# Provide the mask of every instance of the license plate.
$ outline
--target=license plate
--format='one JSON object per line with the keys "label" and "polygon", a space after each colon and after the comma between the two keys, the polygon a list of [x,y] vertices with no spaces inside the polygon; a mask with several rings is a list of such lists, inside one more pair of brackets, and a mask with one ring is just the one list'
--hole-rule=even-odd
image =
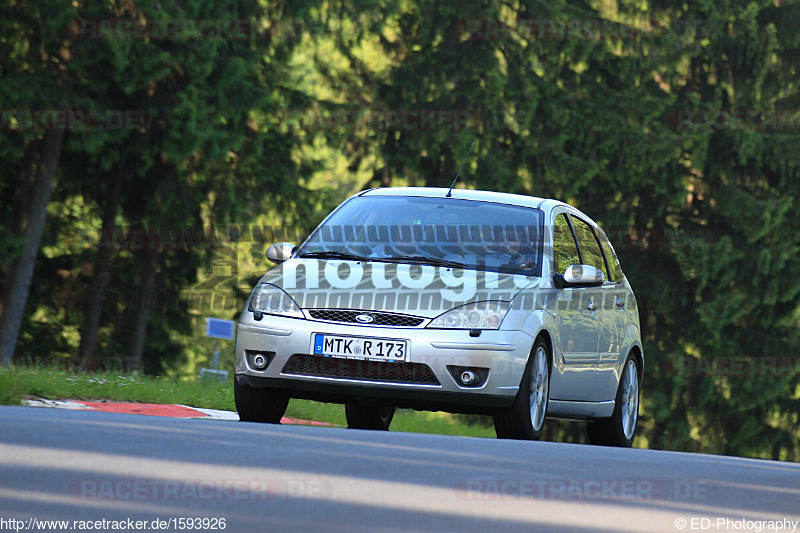
{"label": "license plate", "polygon": [[322,334],[315,334],[314,354],[332,357],[393,362],[401,362],[406,360],[407,352],[407,341],[402,340],[375,338],[368,338]]}

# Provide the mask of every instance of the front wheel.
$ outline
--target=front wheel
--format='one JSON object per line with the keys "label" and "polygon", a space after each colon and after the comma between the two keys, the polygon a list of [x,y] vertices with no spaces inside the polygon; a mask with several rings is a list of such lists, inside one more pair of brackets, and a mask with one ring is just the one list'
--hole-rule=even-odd
{"label": "front wheel", "polygon": [[634,360],[630,357],[626,362],[619,385],[615,401],[615,406],[612,416],[606,419],[600,419],[587,423],[587,430],[590,444],[610,446],[631,447],[634,438],[638,419],[639,393],[639,372]]}
{"label": "front wheel", "polygon": [[234,383],[234,394],[235,402],[240,421],[271,423],[275,424],[280,423],[288,405],[289,399],[288,395],[280,390],[269,388],[257,388],[244,384],[240,384],[235,378]]}
{"label": "front wheel", "polygon": [[379,405],[375,405],[363,403],[349,403],[345,405],[345,411],[348,428],[358,429],[381,430],[385,431],[388,430],[395,412],[395,406]]}
{"label": "front wheel", "polygon": [[549,398],[550,364],[550,355],[546,342],[540,336],[535,343],[527,364],[520,387],[510,411],[494,415],[495,428],[498,438],[508,438],[526,440],[538,440],[541,436],[546,416]]}

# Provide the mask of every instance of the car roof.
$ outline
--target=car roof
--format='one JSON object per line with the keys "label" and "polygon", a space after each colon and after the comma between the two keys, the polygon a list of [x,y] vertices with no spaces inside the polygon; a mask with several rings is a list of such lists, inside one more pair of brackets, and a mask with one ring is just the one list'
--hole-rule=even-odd
{"label": "car roof", "polygon": [[[548,210],[559,205],[569,206],[568,204],[552,199],[498,192],[464,189],[453,189],[451,198],[499,203]],[[413,187],[390,187],[386,188],[375,188],[360,192],[356,196],[408,196],[440,198],[444,198],[449,189],[445,188]]]}

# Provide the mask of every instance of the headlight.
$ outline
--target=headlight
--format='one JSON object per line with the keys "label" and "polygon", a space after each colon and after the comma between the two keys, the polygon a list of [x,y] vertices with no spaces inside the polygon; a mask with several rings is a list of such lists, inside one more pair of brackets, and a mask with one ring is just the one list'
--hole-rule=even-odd
{"label": "headlight", "polygon": [[249,303],[248,310],[252,312],[261,312],[267,314],[289,316],[299,318],[304,318],[304,317],[299,307],[291,297],[284,291],[278,287],[270,284],[261,283],[256,286],[251,295]]}
{"label": "headlight", "polygon": [[427,327],[432,328],[471,329],[498,329],[511,307],[511,302],[495,301],[482,301],[468,304],[451,310],[435,318]]}

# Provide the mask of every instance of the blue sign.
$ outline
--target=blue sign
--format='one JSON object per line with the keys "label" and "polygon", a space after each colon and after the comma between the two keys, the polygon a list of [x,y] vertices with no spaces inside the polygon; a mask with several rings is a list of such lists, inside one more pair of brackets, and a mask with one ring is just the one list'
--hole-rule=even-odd
{"label": "blue sign", "polygon": [[324,335],[318,333],[315,337],[315,342],[314,353],[317,354],[323,354],[324,352]]}
{"label": "blue sign", "polygon": [[208,316],[206,324],[206,336],[208,337],[233,340],[234,336],[234,321],[230,320],[225,320],[209,317]]}

